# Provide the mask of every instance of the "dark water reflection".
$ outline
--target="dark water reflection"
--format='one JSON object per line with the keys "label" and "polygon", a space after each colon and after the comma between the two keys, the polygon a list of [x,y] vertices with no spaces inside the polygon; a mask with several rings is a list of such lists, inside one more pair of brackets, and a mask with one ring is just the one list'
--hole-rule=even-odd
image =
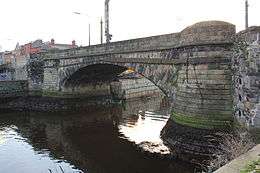
{"label": "dark water reflection", "polygon": [[147,150],[164,154],[168,152],[167,148],[163,145],[159,135],[168,118],[169,108],[162,106],[161,99],[151,99],[148,101],[142,101],[128,102],[122,106],[105,107],[101,108],[95,107],[80,113],[57,113],[53,114],[47,113],[27,113],[21,112],[1,113],[0,118],[0,172],[7,173],[64,173],[78,172],[101,173],[168,173],[172,172],[177,173],[188,173],[193,172],[193,166],[179,161],[171,161],[150,155],[145,154],[138,149],[137,145],[142,146]]}

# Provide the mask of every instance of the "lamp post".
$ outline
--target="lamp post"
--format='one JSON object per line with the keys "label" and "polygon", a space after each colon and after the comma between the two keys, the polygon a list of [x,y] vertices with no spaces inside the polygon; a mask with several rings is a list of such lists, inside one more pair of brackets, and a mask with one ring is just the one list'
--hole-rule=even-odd
{"label": "lamp post", "polygon": [[103,21],[101,16],[100,27],[100,35],[101,33],[100,37],[101,41],[101,44],[103,44]]}
{"label": "lamp post", "polygon": [[[89,41],[89,47],[91,44],[91,28],[90,30],[91,26],[89,22],[88,28],[89,32],[88,30],[89,39],[88,43]],[[73,12],[73,14],[86,16],[89,17],[90,17],[90,16],[83,13],[77,12]]]}
{"label": "lamp post", "polygon": [[89,25],[89,47],[91,45],[91,41],[90,43],[91,38],[91,34],[90,33],[91,33],[90,28],[90,23]]}
{"label": "lamp post", "polygon": [[[103,21],[101,16],[100,25],[100,39],[102,45],[103,43]],[[88,28],[89,32],[88,31],[89,37],[89,47],[91,44],[91,26],[89,22]],[[98,19],[95,17],[93,17],[83,13],[77,12],[73,12],[73,14],[79,15],[83,15],[88,17],[89,18],[93,18]]]}

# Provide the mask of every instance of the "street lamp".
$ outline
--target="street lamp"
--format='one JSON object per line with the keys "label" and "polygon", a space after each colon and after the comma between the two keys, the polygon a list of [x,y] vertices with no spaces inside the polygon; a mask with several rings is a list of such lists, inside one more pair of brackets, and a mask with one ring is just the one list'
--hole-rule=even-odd
{"label": "street lamp", "polygon": [[[89,47],[91,45],[91,41],[90,40],[91,40],[90,27],[90,22],[88,28],[89,32]],[[73,12],[73,14],[86,16],[89,17],[88,15],[78,12]]]}
{"label": "street lamp", "polygon": [[[100,21],[101,27],[101,45],[103,42],[103,25],[102,16],[101,18],[101,23]],[[88,27],[89,33],[89,47],[91,44],[91,27],[90,22]],[[88,15],[83,13],[77,12],[73,12],[73,14],[87,16],[88,18],[92,17]]]}

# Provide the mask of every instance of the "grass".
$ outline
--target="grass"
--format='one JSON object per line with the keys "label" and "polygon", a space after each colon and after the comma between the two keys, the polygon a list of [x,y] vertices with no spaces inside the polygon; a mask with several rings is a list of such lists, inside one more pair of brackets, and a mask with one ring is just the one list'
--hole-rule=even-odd
{"label": "grass", "polygon": [[254,173],[260,173],[260,170],[256,170],[256,166],[259,165],[260,165],[260,159],[257,160],[250,163],[244,168],[239,172],[242,173],[250,173],[254,171],[256,172]]}

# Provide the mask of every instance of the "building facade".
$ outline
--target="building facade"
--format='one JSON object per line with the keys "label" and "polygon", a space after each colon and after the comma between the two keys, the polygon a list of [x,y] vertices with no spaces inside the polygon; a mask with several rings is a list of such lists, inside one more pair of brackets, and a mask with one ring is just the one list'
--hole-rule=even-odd
{"label": "building facade", "polygon": [[[2,77],[0,80],[27,80],[28,75],[27,72],[26,66],[32,54],[43,52],[50,50],[62,50],[74,48],[78,47],[75,41],[73,40],[71,44],[57,44],[53,38],[52,40],[48,42],[44,42],[40,39],[39,39],[23,45],[21,45],[17,44],[14,50],[1,53],[0,54],[0,65],[3,64],[8,64],[8,66],[2,67],[2,71],[0,68],[0,74]],[[10,70],[7,69],[10,68]]]}

